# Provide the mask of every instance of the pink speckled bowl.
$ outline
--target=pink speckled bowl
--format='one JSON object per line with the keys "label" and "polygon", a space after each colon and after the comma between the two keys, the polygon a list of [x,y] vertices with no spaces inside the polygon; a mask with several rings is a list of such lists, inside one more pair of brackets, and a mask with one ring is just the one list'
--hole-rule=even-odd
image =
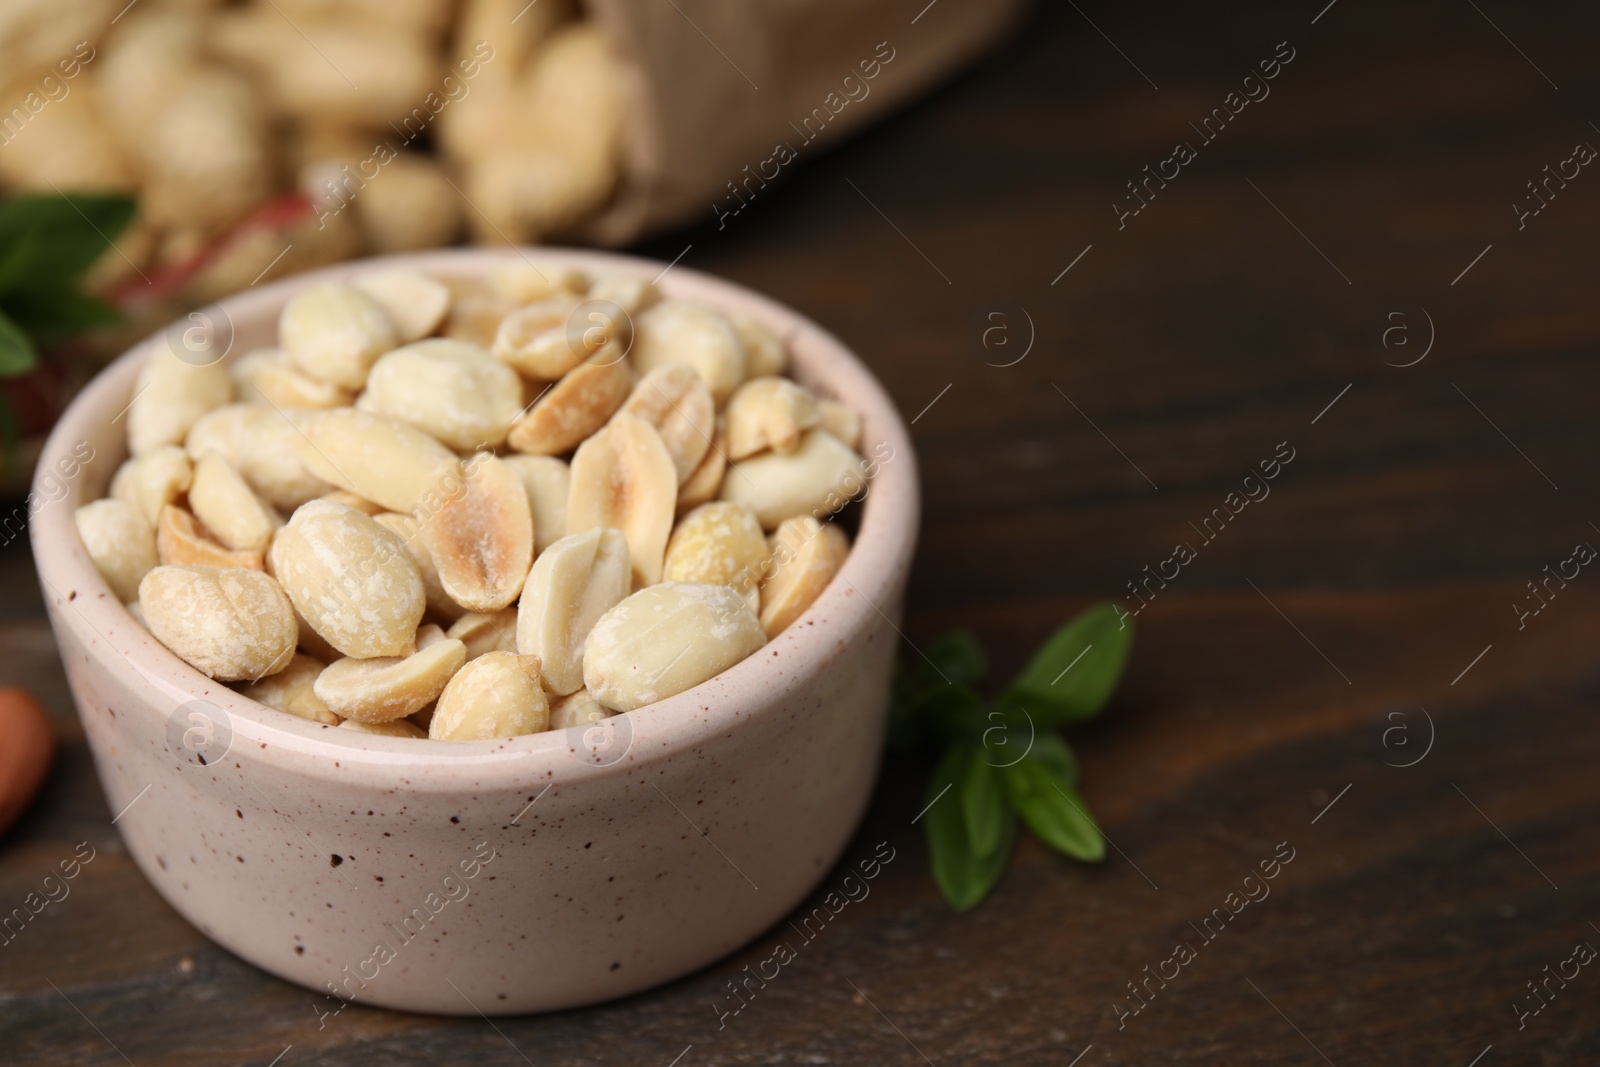
{"label": "pink speckled bowl", "polygon": [[[74,507],[99,496],[125,453],[123,412],[141,360],[162,337],[148,339],[102,373],[66,412],[44,449],[34,487],[45,504],[32,519],[32,540],[48,610],[108,802],[130,852],[161,895],[208,936],[274,975],[359,1002],[422,1012],[505,1014],[573,1007],[631,994],[689,973],[742,946],[783,917],[815,887],[846,846],[869,800],[881,754],[898,615],[918,524],[918,478],[907,430],[876,379],[835,339],[806,319],[747,290],[676,266],[659,283],[664,292],[755,315],[790,339],[795,376],[818,391],[847,401],[864,416],[863,453],[881,458],[863,506],[859,537],[842,572],[801,619],[754,655],[696,689],[593,727],[497,741],[442,743],[375,737],[322,727],[253,703],[191,669],[140,628],[101,580],[74,533]],[[481,276],[517,251],[470,249],[343,265],[248,291],[222,302],[236,332],[229,357],[273,340],[278,310],[301,287],[384,265],[408,265],[443,276]],[[539,249],[524,254],[535,263],[656,276],[663,264],[607,254]]]}

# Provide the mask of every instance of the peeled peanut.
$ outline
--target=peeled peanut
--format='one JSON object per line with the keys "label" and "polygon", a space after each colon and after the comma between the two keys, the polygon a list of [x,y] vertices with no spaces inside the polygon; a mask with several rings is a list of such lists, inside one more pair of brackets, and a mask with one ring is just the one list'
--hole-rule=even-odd
{"label": "peeled peanut", "polygon": [[407,655],[412,651],[414,635],[425,608],[425,593],[417,567],[403,542],[393,532],[358,510],[330,502],[312,501],[299,508],[274,540],[271,549],[274,571],[296,608],[314,630],[344,656],[360,658]]}
{"label": "peeled peanut", "polygon": [[554,298],[580,294],[589,288],[589,281],[581,271],[550,265],[540,266],[524,260],[509,260],[494,267],[490,273],[490,286],[514,306],[522,306]]}
{"label": "peeled peanut", "polygon": [[497,332],[504,318],[518,306],[515,302],[507,299],[485,282],[474,278],[447,277],[441,279],[451,291],[452,301],[450,310],[441,331],[442,335],[454,339],[467,341],[491,348],[495,345]]}
{"label": "peeled peanut", "polygon": [[348,406],[355,400],[349,392],[338,386],[307,375],[292,365],[278,348],[261,348],[247,353],[231,363],[230,370],[239,399],[246,403],[262,403],[278,408],[297,408],[320,409]]}
{"label": "peeled peanut", "polygon": [[275,178],[268,116],[252,83],[238,73],[215,64],[189,66],[131,143],[141,163],[140,214],[149,220],[166,227],[191,227],[205,233],[222,232],[272,196]]}
{"label": "peeled peanut", "polygon": [[411,424],[452,448],[463,451],[499,446],[522,410],[522,385],[517,373],[476,344],[445,338],[432,338],[408,344],[383,355],[372,367],[358,408]]}
{"label": "peeled peanut", "polygon": [[315,692],[335,714],[365,722],[387,722],[414,714],[438,697],[450,679],[466,661],[465,647],[459,640],[440,640],[407,656],[360,659],[345,658],[328,665],[315,680]]}
{"label": "peeled peanut", "polygon": [[74,517],[79,536],[97,569],[121,601],[136,599],[140,580],[159,563],[154,533],[142,513],[123,500],[100,499],[77,508]]}
{"label": "peeled peanut", "polygon": [[686,363],[671,363],[657,367],[641,378],[619,410],[642,418],[656,428],[673,460],[680,484],[688,480],[698,467],[712,443],[715,432],[715,412],[710,390],[694,369]]}
{"label": "peeled peanut", "polygon": [[546,686],[557,695],[570,693],[582,686],[584,643],[596,620],[630,593],[631,573],[627,540],[618,529],[592,529],[560,539],[537,557],[522,592],[517,612],[516,641],[518,652],[539,657]]}
{"label": "peeled peanut", "polygon": [[418,152],[403,151],[383,166],[380,179],[367,185],[354,203],[362,229],[372,253],[385,254],[446,246],[454,243],[464,224],[464,201],[436,157]]}
{"label": "peeled peanut", "polygon": [[822,425],[820,426],[853,450],[859,448],[862,431],[862,423],[860,415],[851,408],[835,401],[819,398],[817,403]]}
{"label": "peeled peanut", "polygon": [[475,611],[492,612],[506,607],[518,598],[533,556],[533,520],[527,495],[517,474],[500,459],[483,452],[464,464],[463,492],[444,497],[434,509],[419,508],[418,518],[422,537],[446,592],[458,603]]}
{"label": "peeled peanut", "polygon": [[140,583],[139,602],[152,634],[178,656],[209,677],[223,681],[254,680],[285,668],[293,656],[297,632],[291,603],[276,581],[261,572],[246,569],[163,565],[151,570]]}
{"label": "peeled peanut", "polygon": [[[116,131],[105,111],[103,94],[99,92],[92,76],[69,82],[47,71],[15,67],[4,57],[5,45],[0,43],[0,79],[5,83],[0,95],[4,102],[4,141],[0,143],[0,182],[13,189],[52,193],[51,185],[63,190],[121,190],[133,188],[136,180],[130,158],[117,142]],[[49,62],[66,62],[75,40],[79,49],[87,49],[88,39],[69,36],[62,41],[63,52],[50,51]],[[0,26],[0,41],[17,31],[15,23]],[[14,2],[0,7],[0,22],[9,22],[3,12],[15,10]],[[50,18],[60,18],[59,12],[51,11]],[[138,277],[130,268],[125,275]],[[58,95],[46,97],[46,89]]]}
{"label": "peeled peanut", "polygon": [[463,643],[468,661],[492,651],[517,652],[518,609],[508,607],[492,614],[488,613],[470,612],[462,616],[452,624],[445,636]]}
{"label": "peeled peanut", "polygon": [[634,318],[634,339],[629,354],[640,373],[646,374],[665,364],[682,362],[692,366],[708,386],[716,405],[720,407],[747,375],[745,349],[728,318],[708,306],[682,300],[668,299],[648,308]]}
{"label": "peeled peanut", "polygon": [[449,309],[451,296],[448,288],[437,280],[414,270],[400,269],[387,269],[357,276],[352,284],[379,305],[392,322],[397,340],[404,346],[431,335],[444,320]]}
{"label": "peeled peanut", "polygon": [[575,726],[586,726],[615,714],[592,697],[586,688],[581,688],[570,695],[552,698],[549,703],[549,730],[566,729]]}
{"label": "peeled peanut", "polygon": [[543,552],[547,546],[564,536],[566,531],[566,510],[570,487],[570,468],[565,461],[552,456],[510,455],[502,460],[514,470],[522,481],[532,509],[535,535],[535,552]]}
{"label": "peeled peanut", "polygon": [[448,621],[462,615],[464,609],[452,599],[444,589],[435,566],[421,537],[419,524],[412,515],[389,512],[380,512],[372,517],[400,538],[416,565],[424,586],[427,612],[436,617]]}
{"label": "peeled peanut", "polygon": [[742,505],[719,501],[699,506],[679,521],[667,544],[663,574],[664,581],[723,584],[732,587],[755,606],[758,602],[762,563],[768,557],[768,545],[760,523],[750,509]]}
{"label": "peeled peanut", "polygon": [[619,361],[611,363],[580,363],[564,376],[511,428],[507,442],[519,452],[552,455],[569,451],[604,425],[628,395],[632,380],[626,364]]}
{"label": "peeled peanut", "polygon": [[181,444],[192,426],[205,413],[232,400],[233,382],[221,361],[221,353],[198,352],[191,356],[197,363],[186,362],[163,344],[152,349],[135,381],[133,398],[127,410],[129,451],[136,458],[162,446]]}
{"label": "peeled peanut", "polygon": [[260,571],[265,567],[261,551],[236,551],[228,549],[211,537],[208,531],[198,525],[193,515],[179,507],[168,505],[161,510],[156,527],[156,546],[160,562],[165,565],[189,565],[222,568],[240,568]]}
{"label": "peeled peanut", "polygon": [[808,515],[784,520],[772,537],[769,573],[760,590],[760,621],[768,637],[773,637],[789,626],[812,604],[842,567],[849,550],[849,541],[839,527]]}
{"label": "peeled peanut", "polygon": [[767,452],[732,463],[720,489],[722,499],[744,504],[753,509],[765,529],[775,529],[784,519],[802,515],[822,517],[839,510],[866,485],[865,467],[859,455],[824,430],[817,429],[807,432],[799,449],[789,454]]}
{"label": "peeled peanut", "polygon": [[322,495],[318,499],[347,506],[371,516],[375,517],[380,514],[386,514],[383,506],[352,493],[344,490],[333,490]]}
{"label": "peeled peanut", "polygon": [[601,346],[587,347],[581,336],[575,344],[568,337],[568,318],[581,302],[576,295],[562,293],[509,312],[500,320],[491,349],[494,356],[528,377],[545,380],[558,380]]}
{"label": "peeled peanut", "polygon": [[624,275],[605,275],[596,279],[589,289],[587,296],[590,301],[606,301],[614,304],[630,317],[661,300],[661,293],[652,282],[636,276]]}
{"label": "peeled peanut", "polygon": [[487,653],[462,667],[450,681],[440,696],[429,729],[429,738],[447,740],[479,740],[516,736],[544,731],[547,727],[549,716],[548,700],[540,683],[539,661],[537,657],[498,651]]}
{"label": "peeled peanut", "polygon": [[194,515],[223,544],[233,550],[263,552],[283,521],[274,509],[258,497],[245,480],[221,454],[211,451],[201,456],[194,466],[193,480],[189,492],[189,502]]}
{"label": "peeled peanut", "polygon": [[339,409],[307,414],[303,431],[292,443],[296,455],[310,472],[335,486],[398,512],[411,512],[428,493],[459,492],[459,463],[455,455],[433,438],[404,422],[351,409]]}
{"label": "peeled peanut", "polygon": [[291,363],[308,375],[347,389],[358,390],[364,385],[369,369],[380,356],[397,345],[395,326],[380,304],[352,285],[330,281],[296,294],[283,309],[279,321],[279,342]]}
{"label": "peeled peanut", "polygon": [[236,687],[240,694],[268,706],[307,720],[328,725],[338,725],[341,720],[314,691],[314,683],[325,667],[321,662],[307,655],[295,653],[287,666],[276,674]]}
{"label": "peeled peanut", "polygon": [[774,331],[758,320],[742,313],[730,312],[727,316],[745,349],[747,359],[746,374],[752,378],[780,375],[785,372],[788,363],[786,349],[783,341]]}
{"label": "peeled peanut", "polygon": [[438,625],[430,623],[426,623],[418,627],[413,643],[416,650],[420,651],[433,645],[450,639]]}
{"label": "peeled peanut", "polygon": [[599,703],[616,711],[630,711],[691,689],[750,655],[766,641],[755,611],[741,595],[726,585],[664,582],[639,590],[608,611],[591,630],[584,652],[584,684]]}
{"label": "peeled peanut", "polygon": [[714,500],[719,495],[727,467],[726,444],[726,419],[719,417],[712,442],[701,461],[685,482],[680,486],[677,503],[677,513],[682,514],[701,504]]}
{"label": "peeled peanut", "polygon": [[792,453],[799,448],[804,431],[820,425],[822,418],[816,399],[807,389],[788,379],[779,377],[764,377],[747,380],[734,392],[727,405],[728,435],[728,459],[736,461],[769,449],[784,454]]}
{"label": "peeled peanut", "polygon": [[508,100],[511,116],[488,136],[494,150],[478,155],[468,172],[468,195],[478,209],[475,224],[483,241],[531,242],[543,235],[574,227],[608,201],[616,179],[626,104],[627,74],[603,30],[586,19],[561,25],[532,59]]}
{"label": "peeled peanut", "polygon": [[567,511],[567,529],[573,534],[600,527],[622,530],[627,540],[634,577],[637,584],[646,585],[659,581],[666,540],[670,534],[677,496],[677,475],[670,455],[655,428],[636,416],[620,414],[578,448],[571,465],[571,487]]}
{"label": "peeled peanut", "polygon": [[185,442],[185,450],[193,460],[212,450],[226,458],[264,500],[276,507],[291,511],[296,507],[329,491],[330,484],[312,473],[299,458],[296,443],[303,445],[301,425],[309,415],[298,409],[243,403],[227,405],[209,412],[194,424]]}
{"label": "peeled peanut", "polygon": [[428,733],[413,723],[405,719],[376,723],[366,723],[353,719],[347,719],[339,724],[339,729],[379,736],[427,739]]}
{"label": "peeled peanut", "polygon": [[192,464],[184,450],[173,445],[163,445],[123,463],[113,477],[110,488],[111,495],[135,506],[153,528],[163,508],[172,503],[188,490],[192,482]]}

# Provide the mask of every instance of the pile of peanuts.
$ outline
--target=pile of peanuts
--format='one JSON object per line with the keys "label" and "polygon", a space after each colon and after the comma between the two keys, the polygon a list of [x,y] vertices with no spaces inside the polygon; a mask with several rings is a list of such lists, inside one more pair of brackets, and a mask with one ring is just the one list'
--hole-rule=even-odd
{"label": "pile of peanuts", "polygon": [[196,669],[281,712],[366,733],[453,740],[508,737],[592,722],[686,691],[737,663],[798,619],[840,569],[850,545],[831,517],[867,486],[857,413],[788,379],[785,342],[754,318],[660,295],[653,283],[629,276],[591,276],[510,259],[485,281],[435,278],[412,270],[381,269],[299,291],[280,313],[277,346],[210,363],[158,342],[138,376],[126,416],[130,458],[115,471],[107,496],[77,509],[77,531],[103,578],[156,638]]}
{"label": "pile of peanuts", "polygon": [[[573,231],[609,201],[617,181],[625,112],[625,72],[599,28],[581,17],[574,0],[191,0],[72,0],[0,0],[0,188],[134,193],[139,216],[96,270],[102,286],[195,269],[188,295],[205,300],[245,287],[272,261],[270,277],[367,253],[387,253],[451,244],[467,229],[480,243],[530,243]],[[262,222],[261,206],[295,190],[310,198],[314,213]]]}

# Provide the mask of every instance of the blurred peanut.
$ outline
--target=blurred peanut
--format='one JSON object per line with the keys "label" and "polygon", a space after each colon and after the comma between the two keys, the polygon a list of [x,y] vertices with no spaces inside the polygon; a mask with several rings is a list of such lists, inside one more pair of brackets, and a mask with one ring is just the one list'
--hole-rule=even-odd
{"label": "blurred peanut", "polygon": [[349,392],[340,387],[305,374],[288,362],[280,348],[255,349],[233,361],[229,367],[239,399],[247,403],[263,404],[278,408],[326,409],[348,406],[355,400]]}
{"label": "blurred peanut", "polygon": [[414,270],[395,268],[358,275],[353,280],[354,286],[378,304],[391,320],[399,344],[408,345],[432,334],[444,320],[449,309],[451,295],[449,289],[439,281]]}

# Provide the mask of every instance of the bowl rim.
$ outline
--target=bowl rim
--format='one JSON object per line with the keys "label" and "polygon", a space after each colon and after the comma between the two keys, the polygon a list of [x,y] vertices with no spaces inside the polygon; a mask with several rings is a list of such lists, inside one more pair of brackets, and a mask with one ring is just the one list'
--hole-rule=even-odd
{"label": "bowl rim", "polygon": [[[138,713],[150,715],[163,697],[176,709],[197,700],[220,708],[233,732],[231,753],[248,741],[255,757],[296,762],[300,771],[394,787],[402,767],[408,789],[455,789],[468,777],[475,789],[629,773],[678,755],[786,703],[782,696],[801,690],[825,670],[830,659],[879,616],[899,633],[893,599],[910,565],[919,523],[919,479],[909,432],[890,397],[861,359],[832,334],[802,314],[743,286],[693,269],[639,257],[584,249],[507,247],[450,249],[372,257],[305,272],[223,298],[200,312],[235,322],[266,321],[297,291],[371,271],[404,267],[446,278],[486,278],[494,267],[520,259],[531,264],[655,279],[664,297],[700,301],[720,310],[746,313],[776,329],[789,345],[791,369],[829,394],[847,397],[863,421],[862,451],[889,449],[868,483],[857,536],[842,569],[801,617],[759,650],[701,685],[643,708],[590,725],[487,741],[419,743],[420,739],[381,737],[310,722],[251,700],[189,666],[134,620],[100,576],[76,533],[74,511],[86,500],[86,484],[109,482],[109,472],[68,478],[65,493],[41,505],[29,524],[36,567],[55,628],[70,627],[90,658],[137,690],[140,679],[151,693]],[[90,440],[92,425],[127,407],[138,368],[173,327],[168,326],[141,340],[100,372],[70,403],[47,439],[32,480],[35,499],[48,500],[42,484],[78,442]],[[624,720],[629,747],[611,763],[599,754]],[[226,360],[244,354],[234,345]]]}

